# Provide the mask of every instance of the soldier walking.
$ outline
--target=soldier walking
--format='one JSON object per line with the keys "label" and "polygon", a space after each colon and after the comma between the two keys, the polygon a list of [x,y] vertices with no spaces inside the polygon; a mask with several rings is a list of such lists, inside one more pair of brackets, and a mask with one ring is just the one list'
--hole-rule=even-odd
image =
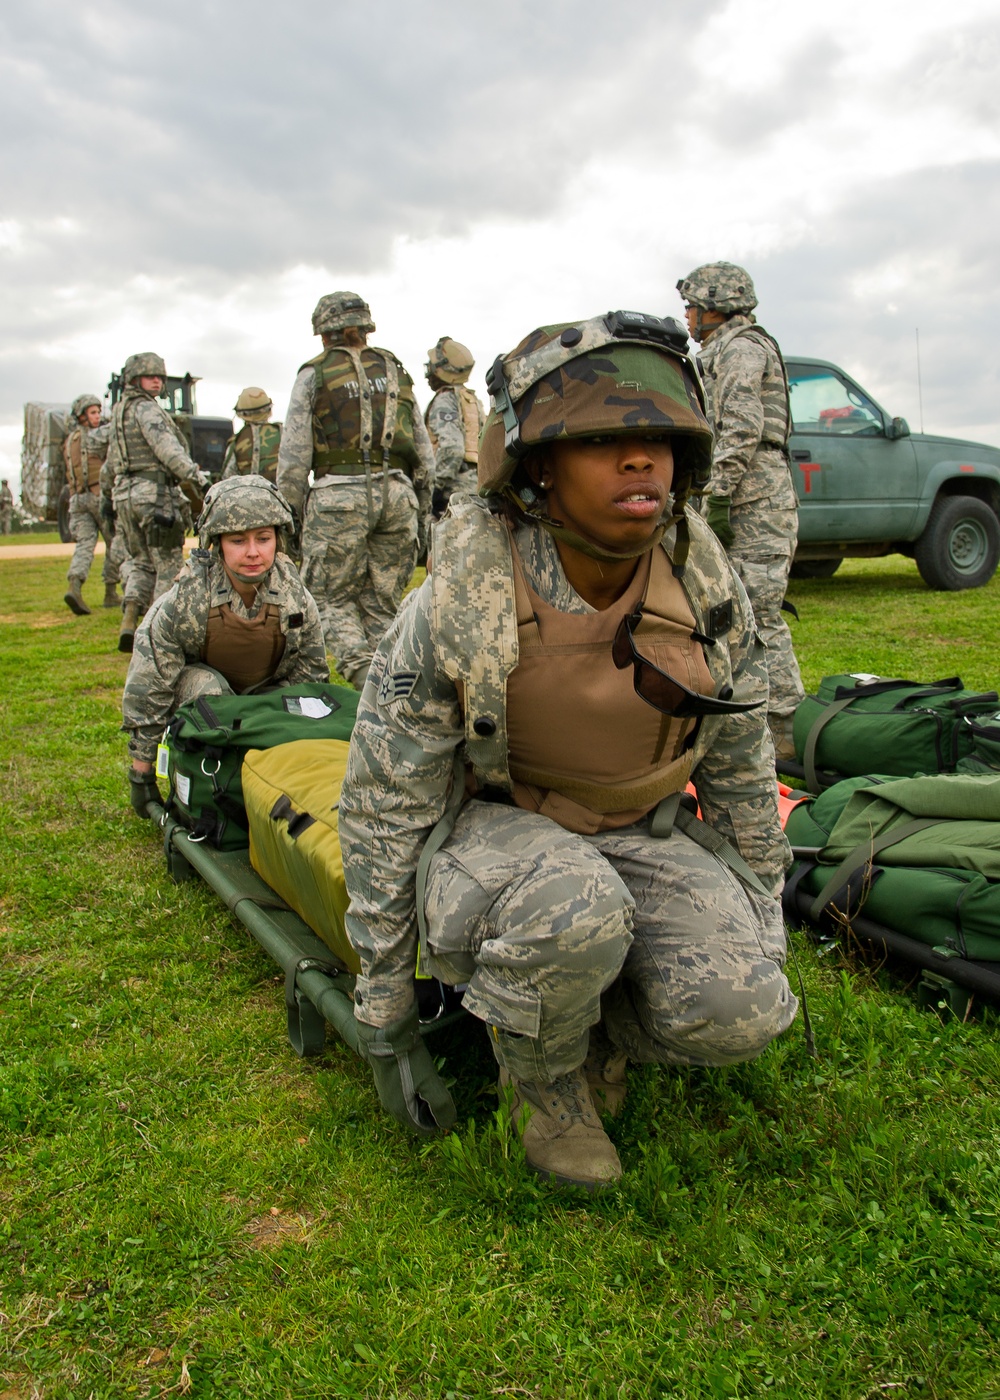
{"label": "soldier walking", "polygon": [[13,495],[10,489],[8,479],[4,478],[0,482],[0,533],[6,536],[12,534],[12,527],[14,500]]}
{"label": "soldier walking", "polygon": [[433,504],[436,519],[443,514],[452,493],[460,489],[474,493],[478,490],[477,473],[479,439],[484,421],[484,411],[477,395],[466,384],[475,363],[469,348],[445,335],[429,350],[425,373],[434,395],[425,413],[425,421],[436,457],[436,465]]}
{"label": "soldier walking", "polygon": [[281,434],[281,423],[270,423],[273,402],[265,390],[255,386],[249,386],[241,392],[233,409],[244,425],[227,443],[224,457],[222,479],[240,475],[261,475],[271,483],[275,483]]}
{"label": "soldier walking", "polygon": [[131,654],[137,621],[153,600],[169,588],[182,565],[186,507],[191,498],[198,508],[209,479],[188,454],[181,431],[156,400],[166,380],[166,367],[161,356],[148,352],[129,356],[123,369],[124,393],[112,412],[111,435],[115,469],[113,502],[128,558],[118,650]]}
{"label": "soldier walking", "polygon": [[340,291],[321,297],[312,315],[313,331],[322,338],[323,350],[301,367],[293,387],[279,452],[277,485],[301,522],[302,579],[318,603],[327,645],[342,676],[361,690],[377,643],[393,620],[413,570],[430,511],[434,463],[430,442],[414,398],[411,377],[391,351],[368,346],[366,337],[376,329],[368,305],[356,293]]}
{"label": "soldier walking", "polygon": [[787,377],[778,343],[757,323],[752,313],[758,302],[751,277],[743,268],[725,261],[699,266],[676,284],[686,307],[689,334],[703,346],[699,356],[708,402],[708,416],[715,433],[707,517],[750,597],[760,634],[766,645],[769,686],[768,721],[779,760],[795,757],[791,718],[804,693],[791,635],[781,611],[798,533],[797,501],[789,467],[788,442],[791,426]]}
{"label": "soldier walking", "polygon": [[103,538],[106,549],[102,573],[105,590],[103,606],[109,608],[117,607],[120,601],[116,586],[120,576],[120,562],[112,548],[114,528],[101,507],[101,472],[109,450],[110,423],[101,421],[101,400],[91,394],[81,394],[73,402],[70,411],[71,428],[63,444],[67,483],[70,489],[69,530],[75,545],[67,577],[69,588],[63,599],[75,615],[89,615],[91,611],[82,597],[82,587],[89,574],[98,537]]}

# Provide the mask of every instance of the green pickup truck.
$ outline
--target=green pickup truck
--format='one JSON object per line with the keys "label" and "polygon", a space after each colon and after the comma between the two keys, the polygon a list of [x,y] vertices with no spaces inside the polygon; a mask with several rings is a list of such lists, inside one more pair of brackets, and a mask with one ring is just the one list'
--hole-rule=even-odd
{"label": "green pickup truck", "polygon": [[899,552],[914,558],[923,580],[934,590],[958,590],[981,586],[991,580],[1000,559],[1000,449],[954,438],[911,432],[905,420],[891,417],[836,364],[817,359],[790,356],[787,361],[793,429],[788,447],[799,504],[799,537],[792,573],[796,577],[831,577],[844,557],[870,557]]}

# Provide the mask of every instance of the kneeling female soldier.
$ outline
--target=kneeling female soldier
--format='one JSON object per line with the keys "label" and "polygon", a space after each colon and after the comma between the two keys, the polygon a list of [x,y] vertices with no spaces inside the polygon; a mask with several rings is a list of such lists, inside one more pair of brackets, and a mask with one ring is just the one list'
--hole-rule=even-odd
{"label": "kneeling female soldier", "polygon": [[[631,312],[541,328],[493,366],[488,379],[493,400],[479,455],[480,498],[464,500],[434,531],[431,575],[405,604],[379,649],[360,704],[339,814],[351,907],[347,927],[362,961],[354,1010],[384,1106],[418,1132],[451,1124],[455,1111],[419,1038],[411,990],[419,945],[421,971],[466,988],[463,1005],[486,1023],[530,1165],[545,1175],[593,1189],[620,1176],[621,1164],[595,1110],[616,1111],[625,1095],[625,1061],[725,1065],[754,1057],[791,1024],[798,1006],[784,975],[785,935],[777,896],[789,854],[778,819],[764,656],[746,595],[714,536],[687,500],[708,481],[712,439],[680,326]],[[691,778],[705,821],[678,803]]]}
{"label": "kneeling female soldier", "polygon": [[226,478],[208,489],[198,524],[202,548],[194,551],[171,588],[151,606],[137,631],[123,695],[123,729],[129,733],[130,783],[133,808],[144,817],[149,800],[160,801],[153,773],[153,759],[166,722],[179,706],[202,695],[240,693],[330,679],[323,634],[315,602],[301,581],[293,563],[282,551],[283,533],[294,526],[291,511],[277,488],[261,476]]}

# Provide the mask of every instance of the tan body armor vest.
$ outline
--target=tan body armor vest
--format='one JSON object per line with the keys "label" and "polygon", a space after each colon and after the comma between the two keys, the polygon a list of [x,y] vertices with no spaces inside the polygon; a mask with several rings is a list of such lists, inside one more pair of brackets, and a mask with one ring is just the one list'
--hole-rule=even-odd
{"label": "tan body armor vest", "polygon": [[[470,465],[478,465],[480,433],[483,425],[479,402],[474,392],[464,385],[454,385],[438,392],[451,392],[456,395],[463,432],[463,458]],[[430,404],[423,417],[433,447],[436,453],[439,446],[439,437],[430,426]]]}
{"label": "tan body armor vest", "polygon": [[[118,475],[134,475],[140,473],[158,473],[165,484],[174,482],[173,474],[162,464],[149,444],[136,419],[134,409],[139,398],[151,399],[152,395],[130,388],[126,389],[123,399],[114,408],[112,418],[112,430],[117,442],[119,457]],[[187,449],[187,444],[181,431],[167,413],[161,409],[164,418],[179,442]]]}
{"label": "tan body armor vest", "polygon": [[253,619],[238,617],[227,603],[210,608],[201,659],[223,675],[238,695],[266,680],[274,674],[285,650],[285,638],[281,631],[279,609],[266,603]]}
{"label": "tan body armor vest", "polygon": [[685,787],[692,771],[695,720],[664,715],[635,694],[632,666],[617,670],[611,656],[612,641],[623,617],[643,604],[643,620],[635,631],[636,644],[644,656],[697,693],[712,694],[715,688],[699,641],[694,640],[695,618],[665,553],[657,547],[641,560],[628,591],[611,608],[588,614],[563,613],[543,601],[530,586],[516,551],[512,551],[518,634],[518,662],[507,682],[507,732],[513,797],[517,806],[551,817],[566,829],[583,832],[613,829],[637,822],[664,797]]}
{"label": "tan body armor vest", "polygon": [[[88,491],[97,495],[100,489],[100,469],[107,455],[107,447],[97,453],[91,449],[88,435],[88,450],[85,455],[83,450],[83,427],[78,427],[69,434],[64,445],[64,456],[67,480],[73,494],[81,494]],[[87,458],[84,466],[84,454]]]}

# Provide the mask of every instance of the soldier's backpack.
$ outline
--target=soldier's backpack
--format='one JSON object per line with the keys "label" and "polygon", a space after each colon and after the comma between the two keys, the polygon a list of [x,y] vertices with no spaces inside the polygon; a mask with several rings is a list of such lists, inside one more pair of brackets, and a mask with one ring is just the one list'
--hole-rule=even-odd
{"label": "soldier's backpack", "polygon": [[880,775],[848,779],[797,805],[787,818],[786,834],[798,858],[788,876],[783,897],[786,915],[797,922],[802,916],[843,929],[859,916],[931,949],[944,958],[996,963],[996,987],[1000,992],[1000,773],[919,776],[900,779]]}
{"label": "soldier's backpack", "polygon": [[359,696],[353,688],[314,682],[259,694],[201,697],[180,707],[169,723],[157,759],[157,775],[169,781],[168,811],[199,838],[224,851],[248,846],[249,828],[243,797],[241,767],[248,749],[263,749],[307,739],[348,740],[353,729]]}
{"label": "soldier's backpack", "polygon": [[793,731],[797,758],[809,789],[814,793],[846,776],[861,776],[872,773],[897,776],[951,772],[972,753],[975,739],[972,725],[982,717],[995,716],[1000,702],[996,692],[977,693],[964,688],[960,678],[952,677],[924,684],[860,673],[828,676],[822,680],[816,694],[805,697],[794,712]]}

